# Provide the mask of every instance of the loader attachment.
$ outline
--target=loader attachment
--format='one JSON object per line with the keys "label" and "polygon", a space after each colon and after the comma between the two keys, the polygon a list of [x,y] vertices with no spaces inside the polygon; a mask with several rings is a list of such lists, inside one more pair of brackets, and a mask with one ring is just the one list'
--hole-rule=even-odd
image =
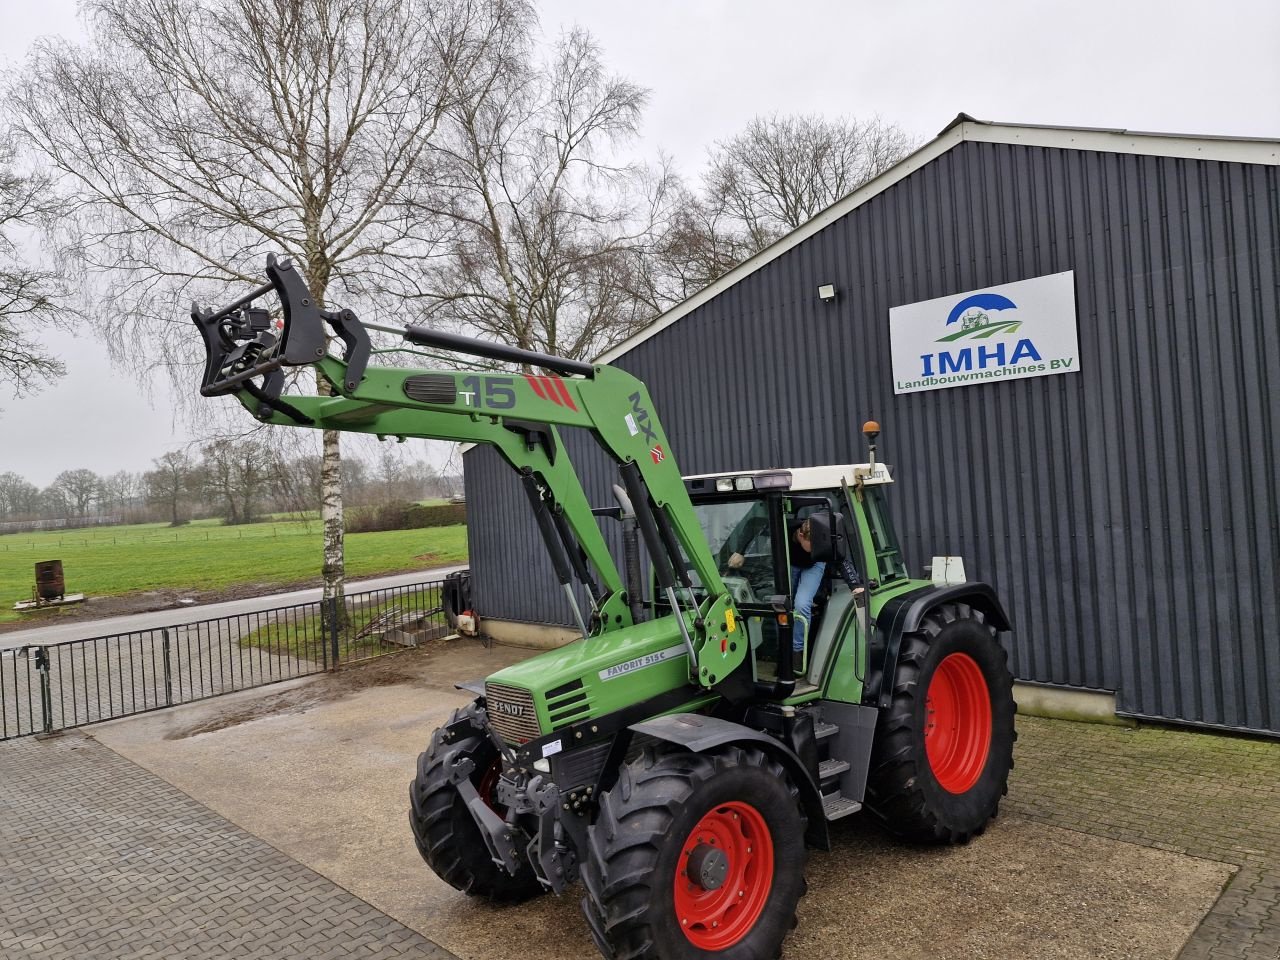
{"label": "loader attachment", "polygon": [[[289,260],[268,255],[266,270],[268,282],[220,309],[211,310],[192,303],[191,318],[201,332],[206,350],[206,363],[200,394],[209,397],[245,391],[283,411],[288,405],[277,402],[284,384],[283,367],[314,364],[326,355],[329,335],[324,326],[327,322],[336,336],[344,342],[345,388],[352,391],[363,379],[371,348],[367,332],[351,310],[324,311],[314,302],[303,278]],[[254,303],[273,291],[278,296],[280,315]]]}

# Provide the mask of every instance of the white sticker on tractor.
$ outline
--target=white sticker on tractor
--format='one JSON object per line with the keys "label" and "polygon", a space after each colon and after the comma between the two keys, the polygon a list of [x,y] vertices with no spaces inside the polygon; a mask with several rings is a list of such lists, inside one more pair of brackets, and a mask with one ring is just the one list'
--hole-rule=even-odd
{"label": "white sticker on tractor", "polygon": [[562,740],[557,740],[545,744],[542,749],[542,758],[545,759],[562,751]]}
{"label": "white sticker on tractor", "polygon": [[645,668],[654,664],[686,655],[686,651],[684,645],[678,645],[613,666],[598,672],[601,680],[609,680],[628,675],[637,670]]}
{"label": "white sticker on tractor", "polygon": [[636,436],[640,432],[632,413],[627,413],[624,418],[631,436]]}

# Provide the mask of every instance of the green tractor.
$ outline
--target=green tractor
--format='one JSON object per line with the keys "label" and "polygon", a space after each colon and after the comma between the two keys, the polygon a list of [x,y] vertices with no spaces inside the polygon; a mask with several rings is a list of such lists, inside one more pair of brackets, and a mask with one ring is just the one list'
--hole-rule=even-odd
{"label": "green tractor", "polygon": [[[477,697],[432,735],[410,787],[410,824],[419,852],[441,879],[470,895],[511,903],[581,882],[583,911],[598,949],[611,958],[775,958],[795,921],[808,846],[829,849],[830,822],[864,810],[897,836],[921,843],[963,843],[985,828],[1005,791],[1015,737],[1012,681],[997,634],[1011,627],[994,590],[982,582],[940,583],[909,578],[885,503],[891,470],[876,460],[877,424],[867,423],[868,462],[682,478],[646,387],[626,371],[415,327],[369,325],[417,345],[520,365],[521,373],[371,367],[367,328],[348,310],[321,311],[291,264],[268,257],[267,283],[219,311],[192,308],[208,352],[201,393],[234,396],[260,421],[276,424],[492,444],[518,474],[581,638],[464,686]],[[559,437],[563,426],[585,427],[618,468],[613,504],[592,508]],[[807,616],[798,615],[790,545],[801,523],[821,579]],[[334,396],[285,396],[284,367],[315,366]],[[601,526],[618,523],[625,561],[619,572]],[[278,317],[254,303],[273,291],[281,300]],[[649,577],[640,576],[640,543],[649,557]],[[343,344],[341,357],[328,352],[331,335]]]}

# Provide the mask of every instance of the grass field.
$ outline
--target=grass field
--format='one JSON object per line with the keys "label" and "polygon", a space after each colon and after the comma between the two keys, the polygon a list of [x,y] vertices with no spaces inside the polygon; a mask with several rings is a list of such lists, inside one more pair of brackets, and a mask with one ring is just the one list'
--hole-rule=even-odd
{"label": "grass field", "polygon": [[[0,622],[22,619],[22,615],[11,608],[16,601],[30,599],[36,561],[62,560],[67,592],[96,596],[113,596],[160,588],[214,590],[246,583],[290,584],[319,576],[322,531],[318,521],[283,521],[228,527],[216,521],[197,521],[179,528],[153,524],[0,535]],[[346,568],[348,577],[368,576],[419,567],[463,562],[466,557],[465,526],[456,526],[355,534],[346,536]]]}

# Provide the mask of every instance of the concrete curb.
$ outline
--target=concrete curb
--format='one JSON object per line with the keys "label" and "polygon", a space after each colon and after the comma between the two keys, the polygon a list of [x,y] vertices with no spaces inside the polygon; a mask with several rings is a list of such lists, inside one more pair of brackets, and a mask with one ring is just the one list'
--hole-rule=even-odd
{"label": "concrete curb", "polygon": [[1019,714],[1046,718],[1134,727],[1139,726],[1136,721],[1116,715],[1116,699],[1114,693],[1102,691],[1076,689],[1023,682],[1014,683],[1014,696]]}

